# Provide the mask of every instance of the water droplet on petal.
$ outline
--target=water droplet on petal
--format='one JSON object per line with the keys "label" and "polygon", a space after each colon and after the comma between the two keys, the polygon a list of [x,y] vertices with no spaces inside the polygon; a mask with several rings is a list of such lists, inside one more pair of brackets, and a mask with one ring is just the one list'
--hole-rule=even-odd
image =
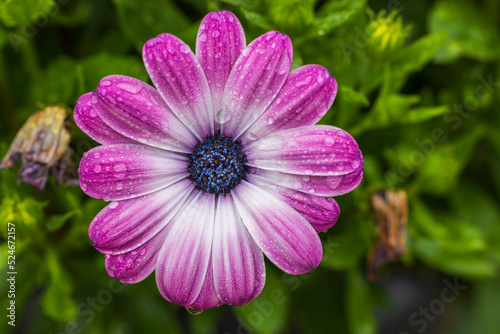
{"label": "water droplet on petal", "polygon": [[97,163],[94,167],[94,172],[96,173],[100,173],[102,169],[102,166],[98,164]]}
{"label": "water droplet on petal", "polygon": [[112,202],[107,206],[111,209],[115,209],[119,204],[118,202]]}
{"label": "water droplet on petal", "polygon": [[185,53],[183,54],[187,54],[190,50],[189,46],[185,44],[182,44],[179,48],[180,52]]}
{"label": "water droplet on petal", "polygon": [[324,140],[324,144],[327,146],[333,146],[335,143],[335,139],[329,136],[326,136]]}
{"label": "water droplet on petal", "polygon": [[[200,34],[199,37],[198,37],[201,42],[205,42],[207,39],[207,34],[204,32]],[[201,26],[200,27],[201,29]]]}
{"label": "water droplet on petal", "polygon": [[272,117],[268,117],[267,120],[267,124],[271,125],[274,121],[274,118]]}
{"label": "water droplet on petal", "polygon": [[122,82],[115,85],[119,88],[132,94],[136,94],[140,92],[142,88],[142,86],[137,84],[138,85],[134,84],[125,82]]}
{"label": "water droplet on petal", "polygon": [[247,137],[251,140],[256,140],[258,137],[255,133],[251,132],[248,132]]}
{"label": "water droplet on petal", "polygon": [[200,311],[192,309],[188,307],[186,307],[187,312],[192,315],[198,315],[202,313],[204,311]]}
{"label": "water droplet on petal", "polygon": [[220,31],[216,30],[214,30],[212,34],[214,38],[216,38],[220,36]]}
{"label": "water droplet on petal", "polygon": [[111,85],[111,81],[107,80],[102,80],[99,85],[102,86],[107,86],[107,87]]}

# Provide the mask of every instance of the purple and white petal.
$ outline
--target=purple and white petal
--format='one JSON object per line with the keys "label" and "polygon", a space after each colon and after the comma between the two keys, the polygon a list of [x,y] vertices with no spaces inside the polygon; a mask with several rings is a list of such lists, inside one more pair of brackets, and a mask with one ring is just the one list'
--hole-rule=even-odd
{"label": "purple and white petal", "polygon": [[132,284],[137,283],[145,279],[154,271],[159,249],[163,243],[165,236],[164,228],[163,233],[158,233],[152,238],[133,250],[126,253],[113,255],[109,254],[105,254],[105,266],[107,271],[110,276],[115,278],[124,283]]}
{"label": "purple and white petal", "polygon": [[173,224],[160,251],[156,266],[156,279],[159,290],[164,298],[179,305],[190,307],[198,298],[205,282],[211,254],[215,213],[215,196],[201,191],[194,191],[190,197],[190,201],[183,206],[172,220]]}
{"label": "purple and white petal", "polygon": [[318,125],[286,130],[263,138],[247,146],[245,150],[248,160],[247,165],[254,167],[292,174],[323,176],[345,175],[353,172],[359,168],[363,161],[361,152],[354,138],[343,130],[335,127],[323,125]]}
{"label": "purple and white petal", "polygon": [[259,139],[276,132],[288,129],[316,124],[325,114],[331,106],[335,98],[337,91],[337,84],[335,80],[324,67],[317,65],[306,65],[291,71],[284,85],[277,96],[265,112],[241,137],[243,143]]}
{"label": "purple and white petal", "polygon": [[102,79],[99,84],[91,99],[93,109],[107,125],[126,137],[147,145],[178,152],[189,153],[197,142],[194,136],[172,112],[160,95],[153,87],[137,79],[120,75],[112,75]]}
{"label": "purple and white petal", "polygon": [[292,45],[289,37],[276,31],[271,31],[254,40],[244,49],[231,70],[224,90],[221,110],[216,112],[215,119],[221,126],[222,132],[236,139],[264,112],[274,99],[282,87],[289,73],[292,59]]}
{"label": "purple and white petal", "polygon": [[246,304],[257,297],[263,289],[265,281],[265,267],[264,258],[262,252],[249,233],[237,212],[232,196],[220,196],[218,200],[215,220],[214,237],[212,249],[212,259],[214,267],[214,271],[215,287],[220,300],[225,304],[242,306]]}
{"label": "purple and white petal", "polygon": [[154,192],[189,176],[187,169],[187,157],[182,155],[163,150],[142,145],[128,144],[118,144],[116,145],[98,146],[85,153],[81,161],[78,169],[80,185],[83,191],[88,195],[95,198],[101,198],[107,201],[115,201],[133,198]]}
{"label": "purple and white petal", "polygon": [[79,98],[76,104],[73,115],[75,122],[80,129],[95,141],[101,144],[135,143],[135,141],[118,133],[109,126],[102,120],[94,109],[91,100],[93,93],[91,92],[83,95]]}
{"label": "purple and white petal", "polygon": [[210,259],[207,270],[204,283],[199,295],[195,302],[188,307],[191,309],[201,311],[217,307],[223,304],[218,297],[215,289],[214,280],[213,270],[212,259]]}
{"label": "purple and white petal", "polygon": [[152,81],[167,104],[173,112],[191,131],[200,141],[214,134],[214,117],[211,94],[206,77],[198,60],[188,45],[175,36],[168,34],[161,34],[145,43],[143,50],[143,59],[147,70]]}
{"label": "purple and white petal", "polygon": [[318,235],[310,223],[295,210],[272,194],[243,180],[232,193],[237,209],[249,233],[265,254],[274,264],[287,273],[296,275],[306,273],[318,266],[322,256],[322,245]]}
{"label": "purple and white petal", "polygon": [[205,74],[211,91],[214,112],[220,110],[222,97],[226,82],[232,67],[246,44],[246,38],[242,27],[239,21],[235,15],[228,11],[222,11],[220,12],[212,12],[206,15],[202,21],[199,28],[196,41],[196,55]]}
{"label": "purple and white petal", "polygon": [[291,207],[301,214],[314,228],[318,233],[326,230],[332,227],[336,222],[340,213],[340,209],[336,201],[330,197],[322,197],[304,193],[299,191],[273,184],[266,181],[258,177],[253,176],[248,178],[248,181],[264,189],[277,196]]}
{"label": "purple and white petal", "polygon": [[361,163],[358,168],[347,174],[341,175],[322,176],[290,174],[263,169],[254,168],[250,168],[247,178],[252,183],[257,184],[258,179],[262,179],[273,184],[309,194],[320,196],[339,196],[347,193],[355,189],[361,181],[363,176],[363,166]]}
{"label": "purple and white petal", "polygon": [[186,200],[188,195],[192,192],[194,186],[190,180],[185,179],[171,185],[151,194],[132,199],[116,202],[112,202],[105,207],[93,220],[89,228],[89,237],[96,249],[105,254],[121,254],[129,252],[139,247],[147,242],[162,231]]}

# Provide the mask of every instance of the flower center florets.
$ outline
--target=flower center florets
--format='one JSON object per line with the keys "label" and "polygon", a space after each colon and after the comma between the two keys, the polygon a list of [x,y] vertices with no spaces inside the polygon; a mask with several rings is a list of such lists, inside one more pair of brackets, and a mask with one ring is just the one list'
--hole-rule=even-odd
{"label": "flower center florets", "polygon": [[203,142],[199,142],[193,150],[193,152],[189,157],[188,169],[191,175],[190,179],[195,183],[197,187],[209,193],[216,194],[227,194],[239,184],[247,172],[246,157],[242,151],[242,147],[240,141],[233,141],[231,138],[218,134],[214,136],[206,138]]}

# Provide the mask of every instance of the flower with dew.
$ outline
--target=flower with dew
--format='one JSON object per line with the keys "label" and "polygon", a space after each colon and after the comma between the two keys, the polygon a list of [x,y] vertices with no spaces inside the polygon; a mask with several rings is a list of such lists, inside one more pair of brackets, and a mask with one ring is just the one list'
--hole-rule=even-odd
{"label": "flower with dew", "polygon": [[110,275],[125,283],[138,283],[155,271],[158,288],[165,299],[194,310],[204,310],[224,304],[244,305],[258,296],[265,283],[265,257],[288,274],[303,274],[317,267],[322,257],[322,244],[317,233],[333,226],[339,214],[339,207],[331,197],[348,193],[358,185],[362,177],[362,155],[355,140],[346,132],[333,126],[315,125],[332,105],[337,89],[336,80],[320,65],[306,65],[291,71],[292,45],[288,36],[276,31],[267,32],[247,45],[241,24],[231,12],[210,12],[201,22],[197,37],[195,54],[181,39],[169,34],[162,34],[148,41],[143,48],[143,60],[155,88],[137,79],[116,75],[102,78],[96,90],[79,97],[73,116],[79,127],[101,145],[84,154],[79,167],[80,185],[85,194],[111,202],[93,219],[88,233],[95,247],[105,255],[105,266]]}

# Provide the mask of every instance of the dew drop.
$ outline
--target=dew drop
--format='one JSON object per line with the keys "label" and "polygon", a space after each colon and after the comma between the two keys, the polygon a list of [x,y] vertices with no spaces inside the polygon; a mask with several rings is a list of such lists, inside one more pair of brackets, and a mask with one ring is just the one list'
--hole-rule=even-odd
{"label": "dew drop", "polygon": [[272,117],[268,117],[267,120],[267,124],[271,125],[274,121],[274,118]]}
{"label": "dew drop", "polygon": [[123,183],[122,182],[118,182],[116,185],[116,190],[120,190],[123,189]]}
{"label": "dew drop", "polygon": [[192,309],[188,307],[186,307],[187,312],[192,315],[198,315],[202,313],[204,311],[200,311]]}
{"label": "dew drop", "polygon": [[97,163],[94,167],[94,172],[96,173],[100,173],[102,169],[102,166],[98,164]]}
{"label": "dew drop", "polygon": [[306,175],[305,174],[302,178],[303,181],[305,182],[309,182],[311,180],[310,176]]}
{"label": "dew drop", "polygon": [[105,86],[107,87],[111,86],[111,81],[107,80],[102,80],[99,85],[101,86]]}
{"label": "dew drop", "polygon": [[182,44],[179,48],[180,52],[181,52],[185,54],[189,53],[190,49],[188,45],[184,44]]}
{"label": "dew drop", "polygon": [[117,87],[132,94],[136,94],[140,92],[142,88],[140,85],[133,84],[125,82],[122,82],[117,84]]}
{"label": "dew drop", "polygon": [[351,163],[351,167],[355,169],[359,167],[360,163],[360,160],[353,160]]}
{"label": "dew drop", "polygon": [[110,209],[114,209],[120,204],[117,202],[112,202],[111,203],[110,202],[108,206]]}
{"label": "dew drop", "polygon": [[216,30],[214,30],[212,34],[214,38],[216,38],[220,36],[220,31]]}
{"label": "dew drop", "polygon": [[204,32],[202,33],[201,33],[199,37],[198,37],[201,42],[206,42],[207,38],[207,34]]}
{"label": "dew drop", "polygon": [[217,59],[221,57],[221,52],[217,52],[215,55],[216,60]]}
{"label": "dew drop", "polygon": [[[220,123],[218,124],[223,124],[227,122],[231,117],[231,113],[227,110],[223,110],[221,109],[216,113],[215,118],[216,122]],[[234,105],[234,99],[232,99],[230,103],[230,105]]]}
{"label": "dew drop", "polygon": [[251,141],[252,139],[252,141],[257,139],[258,137],[255,133],[251,132],[248,132],[247,136]]}
{"label": "dew drop", "polygon": [[127,170],[127,168],[125,164],[123,163],[119,163],[115,164],[113,169],[114,169],[115,172],[123,172]]}
{"label": "dew drop", "polygon": [[324,140],[324,144],[327,146],[333,146],[335,143],[335,139],[329,136],[326,136]]}
{"label": "dew drop", "polygon": [[249,47],[247,47],[243,49],[241,53],[244,57],[247,57],[250,53],[253,50]]}
{"label": "dew drop", "polygon": [[310,169],[306,170],[305,169],[304,174],[309,175],[313,174],[313,170],[308,170]]}

